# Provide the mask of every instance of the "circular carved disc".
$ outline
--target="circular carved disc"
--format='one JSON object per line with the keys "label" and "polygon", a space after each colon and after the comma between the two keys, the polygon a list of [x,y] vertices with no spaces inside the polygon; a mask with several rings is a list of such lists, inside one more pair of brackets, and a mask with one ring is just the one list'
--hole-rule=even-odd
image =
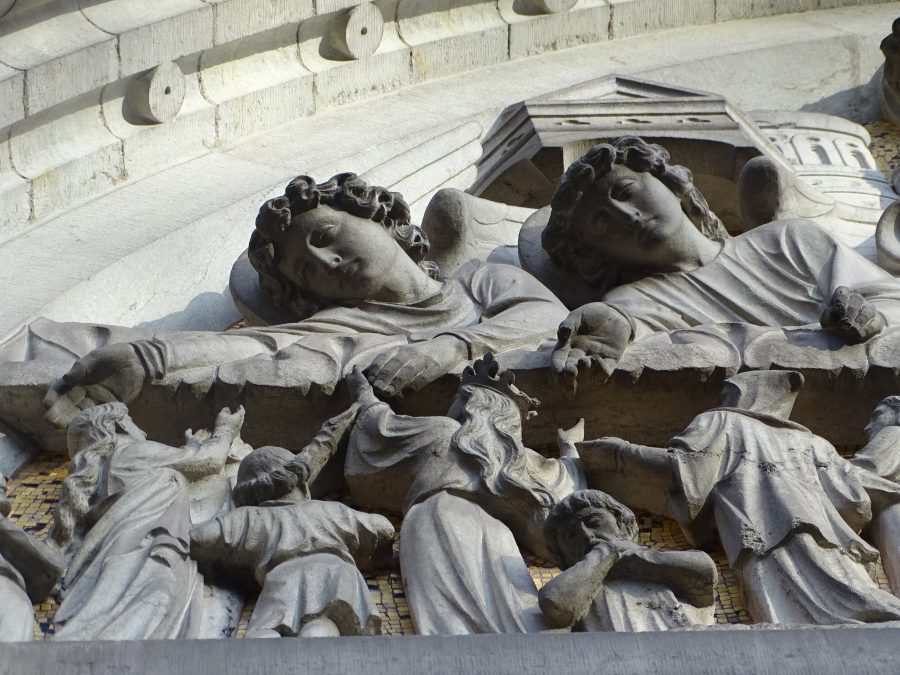
{"label": "circular carved disc", "polygon": [[132,111],[149,123],[165,123],[171,121],[181,109],[186,91],[185,76],[179,66],[173,62],[166,62],[136,77],[129,86],[127,96],[128,103]]}
{"label": "circular carved disc", "polygon": [[335,21],[340,22],[334,46],[348,58],[357,59],[368,57],[375,53],[382,41],[384,26],[384,21],[380,10],[375,5],[364,3],[352,9]]}

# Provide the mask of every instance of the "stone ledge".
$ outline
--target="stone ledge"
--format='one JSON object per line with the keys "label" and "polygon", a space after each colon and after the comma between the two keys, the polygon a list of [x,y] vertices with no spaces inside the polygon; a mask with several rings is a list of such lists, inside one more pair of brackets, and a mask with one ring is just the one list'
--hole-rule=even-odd
{"label": "stone ledge", "polygon": [[721,630],[710,632],[613,633],[473,636],[469,637],[355,637],[269,640],[171,641],[73,643],[25,643],[0,645],[0,675],[41,675],[52,672],[61,675],[117,675],[124,672],[140,672],[146,675],[189,673],[193,675],[234,675],[252,672],[270,675],[294,675],[299,672],[332,673],[382,672],[400,675],[478,673],[518,675],[525,673],[565,673],[574,675],[667,673],[673,675],[711,675],[726,672],[795,674],[865,672],[871,675],[896,673],[896,646],[900,640],[900,629],[868,627],[809,630]]}

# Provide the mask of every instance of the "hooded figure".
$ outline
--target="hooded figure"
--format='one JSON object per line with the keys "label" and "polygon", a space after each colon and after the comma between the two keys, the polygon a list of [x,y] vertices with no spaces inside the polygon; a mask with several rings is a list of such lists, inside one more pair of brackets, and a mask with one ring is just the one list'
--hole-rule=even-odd
{"label": "hooded figure", "polygon": [[900,501],[900,487],[840,458],[833,446],[804,427],[787,419],[804,378],[795,371],[750,371],[725,381],[720,406],[700,415],[664,448],[641,447],[613,437],[582,443],[581,452],[592,483],[636,508],[644,508],[676,519],[690,541],[701,546],[718,534],[732,568],[740,575],[747,610],[756,622],[823,624],[875,622],[900,619],[900,600],[878,588],[871,574],[880,554],[857,534],[870,521],[874,510]]}

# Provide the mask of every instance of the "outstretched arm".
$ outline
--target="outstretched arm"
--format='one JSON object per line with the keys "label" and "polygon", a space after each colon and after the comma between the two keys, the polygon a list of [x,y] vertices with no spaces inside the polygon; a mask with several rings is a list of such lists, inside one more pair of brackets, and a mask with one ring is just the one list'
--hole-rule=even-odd
{"label": "outstretched arm", "polygon": [[668,496],[675,483],[675,474],[667,449],[633,444],[615,437],[606,437],[595,440],[575,443],[587,471],[589,485],[605,492],[632,508],[636,508],[671,517],[668,501]]}
{"label": "outstretched arm", "polygon": [[595,598],[599,593],[609,572],[618,559],[618,552],[616,547],[606,542],[601,542],[586,555],[584,559],[562,572],[542,587],[539,592],[539,606],[552,627],[561,628],[571,626],[580,620],[588,613]]}
{"label": "outstretched arm", "polygon": [[227,406],[221,410],[217,416],[212,432],[208,437],[197,435],[190,429],[185,432],[185,443],[178,453],[173,453],[172,461],[166,465],[189,478],[194,479],[217,473],[224,467],[233,443],[239,438],[245,415],[244,407],[240,407],[233,414]]}
{"label": "outstretched arm", "polygon": [[678,596],[698,606],[709,606],[715,603],[715,585],[718,577],[716,565],[708,555],[700,551],[656,551],[644,548],[637,548],[622,554],[621,559],[614,572],[615,576],[630,579],[664,583],[672,588]]}
{"label": "outstretched arm", "polygon": [[354,403],[349,409],[338,415],[327,420],[314,437],[288,465],[288,469],[297,474],[301,481],[308,484],[312,483],[334,455],[345,440],[348,431],[354,422],[360,409],[360,404]]}

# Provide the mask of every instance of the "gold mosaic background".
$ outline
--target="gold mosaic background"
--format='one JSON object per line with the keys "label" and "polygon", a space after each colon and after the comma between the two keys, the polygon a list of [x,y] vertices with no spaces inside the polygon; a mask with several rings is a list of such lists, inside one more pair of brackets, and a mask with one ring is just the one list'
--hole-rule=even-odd
{"label": "gold mosaic background", "polygon": [[[68,462],[58,460],[31,463],[7,484],[12,506],[11,520],[40,538],[45,537],[49,530],[52,508],[57,500]],[[367,577],[367,582],[384,620],[384,632],[390,635],[407,635],[413,632],[399,568]],[[742,602],[739,586],[720,547],[707,550],[718,566],[719,580],[716,592],[716,619],[718,623],[751,623]],[[640,543],[661,550],[687,550],[691,549],[677,524],[670,520],[646,514],[638,514],[640,529]],[[872,152],[880,168],[888,177],[900,163],[900,130],[886,122],[865,125],[872,137]],[[41,640],[53,633],[53,617],[57,604],[53,598],[35,607],[35,637]],[[540,559],[526,555],[532,577],[539,588],[559,573],[559,569]],[[239,639],[245,633],[253,603],[252,599],[242,614],[236,635]],[[883,569],[879,569],[877,579],[880,586],[890,591]],[[394,525],[399,529],[399,522],[394,521]]]}

